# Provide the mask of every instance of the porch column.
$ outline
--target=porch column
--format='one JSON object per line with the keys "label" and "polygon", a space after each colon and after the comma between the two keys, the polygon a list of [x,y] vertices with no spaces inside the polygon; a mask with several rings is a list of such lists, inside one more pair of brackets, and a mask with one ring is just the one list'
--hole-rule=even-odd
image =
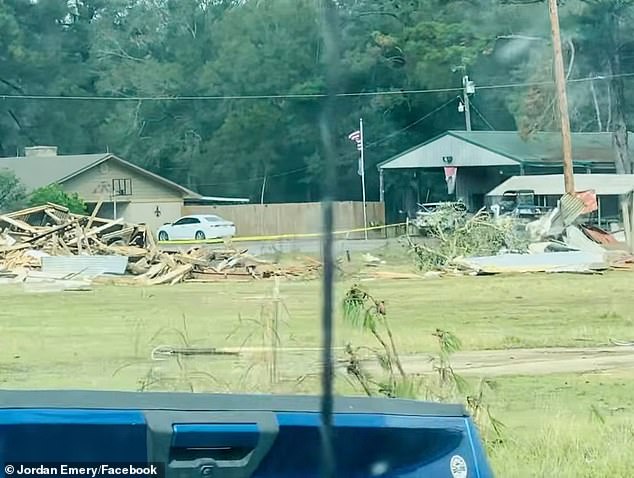
{"label": "porch column", "polygon": [[381,168],[379,168],[379,200],[382,204],[384,201],[384,170]]}

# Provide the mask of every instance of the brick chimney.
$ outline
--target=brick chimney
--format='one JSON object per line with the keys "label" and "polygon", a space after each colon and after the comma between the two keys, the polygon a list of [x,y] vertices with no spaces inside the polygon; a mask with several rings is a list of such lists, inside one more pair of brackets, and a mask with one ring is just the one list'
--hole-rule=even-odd
{"label": "brick chimney", "polygon": [[25,147],[25,157],[30,157],[57,156],[57,146],[33,146],[29,147]]}

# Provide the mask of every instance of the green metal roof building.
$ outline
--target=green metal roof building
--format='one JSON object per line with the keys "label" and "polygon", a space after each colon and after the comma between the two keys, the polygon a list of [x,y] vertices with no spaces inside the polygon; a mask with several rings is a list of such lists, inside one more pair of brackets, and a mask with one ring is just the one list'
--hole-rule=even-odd
{"label": "green metal roof building", "polygon": [[[486,193],[512,176],[530,174],[559,174],[563,172],[561,134],[556,132],[538,132],[525,140],[515,131],[448,131],[443,134],[406,151],[378,165],[380,176],[380,197],[384,198],[384,175],[386,171],[399,170],[409,170],[413,172],[421,169],[439,172],[448,167],[457,168],[455,179],[455,197],[463,200],[471,210],[483,206]],[[612,133],[572,133],[573,153],[573,162],[575,173],[615,173]]]}

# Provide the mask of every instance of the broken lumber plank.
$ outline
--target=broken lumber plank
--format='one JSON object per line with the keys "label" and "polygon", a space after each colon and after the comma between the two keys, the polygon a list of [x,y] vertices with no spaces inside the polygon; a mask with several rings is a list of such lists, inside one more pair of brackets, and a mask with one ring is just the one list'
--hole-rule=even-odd
{"label": "broken lumber plank", "polygon": [[[120,219],[112,220],[105,224],[96,228],[94,228],[89,231],[85,233],[84,237],[88,238],[97,235],[102,232],[109,229],[109,228],[120,224],[123,222],[123,218],[118,218]],[[67,242],[67,245],[75,245],[79,238],[74,238]]]}
{"label": "broken lumber plank", "polygon": [[72,221],[65,224],[53,227],[48,230],[30,238],[25,241],[27,243],[33,243],[38,241],[44,238],[57,232],[66,230],[74,226],[76,221]]}
{"label": "broken lumber plank", "polygon": [[60,225],[63,222],[61,218],[60,218],[55,214],[53,209],[48,208],[44,210],[44,213],[55,222],[56,225]]}
{"label": "broken lumber plank", "polygon": [[57,240],[57,236],[58,235],[54,234],[51,237],[50,245],[51,247],[51,255],[57,256],[60,255],[59,252],[59,244]]}
{"label": "broken lumber plank", "polygon": [[78,254],[81,255],[82,253],[82,244],[84,237],[84,236],[83,232],[79,223],[76,223],[75,231],[76,239],[77,237],[77,242]]}
{"label": "broken lumber plank", "polygon": [[152,265],[147,272],[142,275],[141,277],[148,279],[152,279],[159,275],[163,272],[163,270],[168,268],[167,264],[162,263],[158,263],[153,265]]}
{"label": "broken lumber plank", "polygon": [[200,279],[204,279],[208,277],[247,277],[249,278],[254,277],[247,271],[228,271],[224,272],[206,271],[197,271],[192,273],[192,277]]}
{"label": "broken lumber plank", "polygon": [[64,213],[70,213],[70,209],[69,208],[55,203],[49,202],[47,202],[46,205],[47,208],[51,208]]}
{"label": "broken lumber plank", "polygon": [[177,267],[177,263],[176,262],[171,256],[171,255],[164,253],[160,253],[157,257],[158,260],[169,267],[169,268],[173,269]]}
{"label": "broken lumber plank", "polygon": [[96,249],[102,252],[106,252],[107,254],[112,255],[126,256],[130,258],[144,258],[148,255],[148,251],[142,248],[135,246],[107,245],[102,242],[96,238],[93,237],[88,239],[93,242]]}
{"label": "broken lumber plank", "polygon": [[124,236],[133,234],[136,228],[135,226],[128,226],[116,231],[109,232],[102,235],[101,239],[106,241],[113,238],[120,238],[126,241]]}
{"label": "broken lumber plank", "polygon": [[88,229],[92,228],[92,224],[95,219],[96,218],[103,203],[103,197],[101,197],[98,201],[89,218],[86,227]]}
{"label": "broken lumber plank", "polygon": [[215,271],[221,272],[224,268],[232,267],[239,261],[242,256],[248,252],[248,249],[245,249],[236,253],[230,257],[224,260],[215,267]]}
{"label": "broken lumber plank", "polygon": [[145,226],[145,232],[144,230],[146,245],[151,251],[153,251],[157,249],[157,245],[153,234],[152,231]]}
{"label": "broken lumber plank", "polygon": [[27,243],[20,243],[9,246],[3,247],[0,248],[0,254],[2,254],[32,247],[31,244]]}
{"label": "broken lumber plank", "polygon": [[63,239],[56,234],[55,235],[54,233],[53,238],[58,244],[61,249],[64,253],[66,255],[73,255],[71,251],[66,244]]}
{"label": "broken lumber plank", "polygon": [[150,280],[147,285],[158,285],[166,283],[171,283],[176,279],[180,280],[188,273],[193,269],[193,264],[186,264],[181,266],[180,266],[163,275]]}
{"label": "broken lumber plank", "polygon": [[150,267],[146,259],[142,258],[136,262],[128,262],[127,268],[132,274],[137,275],[141,275],[145,274],[149,271]]}
{"label": "broken lumber plank", "polygon": [[172,256],[178,262],[196,265],[198,266],[205,267],[209,266],[209,261],[190,256],[183,254],[177,253]]}
{"label": "broken lumber plank", "polygon": [[10,217],[7,215],[0,216],[0,221],[5,222],[19,229],[26,231],[30,233],[37,234],[38,230],[24,221]]}
{"label": "broken lumber plank", "polygon": [[184,279],[184,282],[191,283],[216,283],[229,281],[237,283],[248,283],[252,282],[252,279],[242,278],[232,278],[219,276],[217,277],[212,277],[200,279],[201,278],[188,278]]}
{"label": "broken lumber plank", "polygon": [[136,246],[128,245],[130,246],[111,245],[113,246],[108,246],[119,255],[125,255],[129,257],[136,258],[144,258],[148,255],[148,251],[146,249]]}
{"label": "broken lumber plank", "polygon": [[27,216],[33,213],[41,212],[47,208],[49,207],[48,204],[47,205],[37,206],[8,213],[6,215],[7,217],[14,218],[19,218],[25,216]]}

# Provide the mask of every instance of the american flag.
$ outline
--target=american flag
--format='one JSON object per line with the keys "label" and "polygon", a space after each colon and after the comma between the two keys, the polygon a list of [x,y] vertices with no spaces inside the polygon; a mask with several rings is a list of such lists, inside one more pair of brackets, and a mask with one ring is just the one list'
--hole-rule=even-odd
{"label": "american flag", "polygon": [[357,148],[360,152],[363,149],[362,138],[360,129],[349,134],[348,137],[349,139],[357,144]]}

